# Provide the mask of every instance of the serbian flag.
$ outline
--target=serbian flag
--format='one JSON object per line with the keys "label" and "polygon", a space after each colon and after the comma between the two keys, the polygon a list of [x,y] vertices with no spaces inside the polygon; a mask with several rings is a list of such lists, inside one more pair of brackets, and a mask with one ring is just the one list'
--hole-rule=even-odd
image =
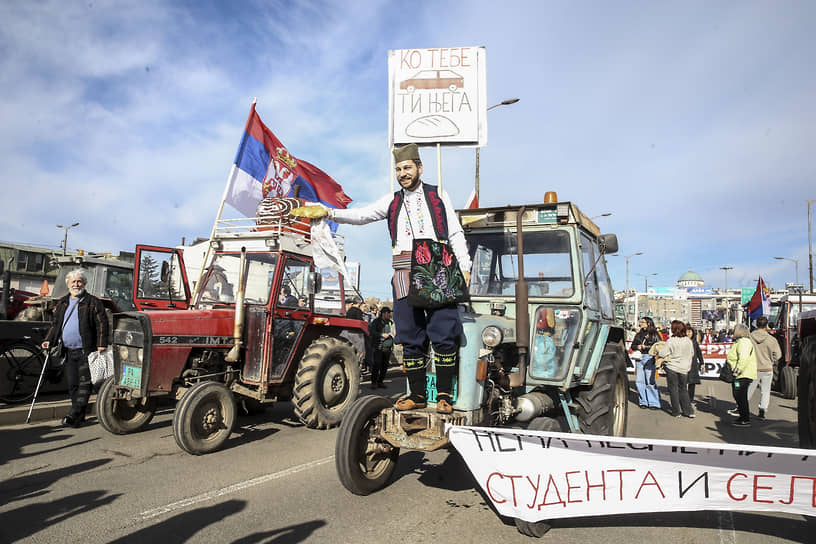
{"label": "serbian flag", "polygon": [[770,315],[770,294],[768,289],[761,277],[759,277],[756,289],[754,294],[748,303],[749,317],[752,321],[763,315]]}
{"label": "serbian flag", "polygon": [[255,110],[255,103],[253,102],[242,139],[236,156],[225,194],[225,202],[229,204],[248,217],[255,217],[257,207],[261,200],[267,196],[282,197],[293,197],[298,186],[298,198],[314,202],[319,202],[331,208],[346,208],[352,199],[344,193],[342,187],[327,174],[315,166],[303,160],[294,158],[268,127],[266,127]]}

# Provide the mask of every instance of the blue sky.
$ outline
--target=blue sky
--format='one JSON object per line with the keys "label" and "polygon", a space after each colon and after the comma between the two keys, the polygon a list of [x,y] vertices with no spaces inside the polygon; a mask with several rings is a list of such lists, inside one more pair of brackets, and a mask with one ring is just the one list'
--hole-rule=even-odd
{"label": "blue sky", "polygon": [[[387,53],[389,49],[486,46],[488,104],[517,96],[521,102],[489,112],[489,143],[481,152],[481,202],[493,206],[538,202],[549,189],[576,203],[590,216],[613,213],[597,220],[603,231],[618,234],[622,254],[645,253],[630,260],[629,285],[643,285],[641,274],[657,273],[648,284],[670,286],[691,266],[710,286],[722,288],[727,264],[729,287],[753,286],[760,273],[774,288],[794,279],[794,263],[772,257],[799,258],[799,281],[807,284],[807,199],[815,199],[816,83],[813,61],[816,3],[804,1],[636,2],[251,2],[5,2],[0,5],[0,132],[0,177],[6,202],[0,221],[0,240],[57,247],[64,233],[54,225],[81,222],[70,233],[68,247],[97,251],[131,250],[138,243],[171,245],[209,234],[253,97],[262,118],[295,156],[316,164],[335,178],[359,206],[390,191],[387,134]],[[349,259],[361,261],[363,294],[389,297],[389,244],[384,223],[358,227],[343,226]],[[474,149],[445,149],[442,161],[443,183],[456,206],[462,206],[474,183]],[[608,258],[614,288],[625,287],[624,258]],[[427,181],[435,182],[436,154],[424,154]]]}

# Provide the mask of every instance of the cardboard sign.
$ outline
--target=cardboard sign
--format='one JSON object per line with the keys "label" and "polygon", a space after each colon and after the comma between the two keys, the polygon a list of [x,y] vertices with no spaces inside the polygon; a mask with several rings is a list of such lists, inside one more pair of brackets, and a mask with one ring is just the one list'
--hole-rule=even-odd
{"label": "cardboard sign", "polygon": [[451,426],[448,431],[450,439],[499,513],[531,522],[557,518],[665,511],[730,510],[785,512],[814,516],[816,510],[816,450],[598,436],[525,430]]}
{"label": "cardboard sign", "polygon": [[389,83],[389,146],[413,142],[419,145],[441,143],[446,144],[487,145],[485,47],[450,47],[445,48],[390,50],[388,57]]}

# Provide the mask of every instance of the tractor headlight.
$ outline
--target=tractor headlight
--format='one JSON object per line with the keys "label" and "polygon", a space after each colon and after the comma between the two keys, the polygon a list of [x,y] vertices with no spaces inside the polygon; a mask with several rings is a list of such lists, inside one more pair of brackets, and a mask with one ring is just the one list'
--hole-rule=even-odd
{"label": "tractor headlight", "polygon": [[143,363],[143,355],[144,351],[143,348],[139,348],[138,350],[137,348],[137,357],[138,361],[140,364]]}
{"label": "tractor headlight", "polygon": [[119,348],[119,355],[121,360],[123,361],[127,361],[129,356],[129,352],[128,347],[124,345],[120,345]]}
{"label": "tractor headlight", "polygon": [[482,332],[482,340],[484,344],[492,348],[500,344],[502,340],[502,331],[497,327],[492,325],[485,328]]}

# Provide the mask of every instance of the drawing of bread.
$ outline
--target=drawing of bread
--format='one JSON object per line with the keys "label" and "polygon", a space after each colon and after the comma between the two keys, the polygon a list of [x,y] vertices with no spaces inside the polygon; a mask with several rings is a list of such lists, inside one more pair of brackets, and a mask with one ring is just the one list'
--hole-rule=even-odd
{"label": "drawing of bread", "polygon": [[411,137],[418,138],[449,137],[455,136],[459,134],[459,129],[457,125],[447,117],[440,115],[427,115],[416,119],[407,126],[405,130],[406,135]]}

